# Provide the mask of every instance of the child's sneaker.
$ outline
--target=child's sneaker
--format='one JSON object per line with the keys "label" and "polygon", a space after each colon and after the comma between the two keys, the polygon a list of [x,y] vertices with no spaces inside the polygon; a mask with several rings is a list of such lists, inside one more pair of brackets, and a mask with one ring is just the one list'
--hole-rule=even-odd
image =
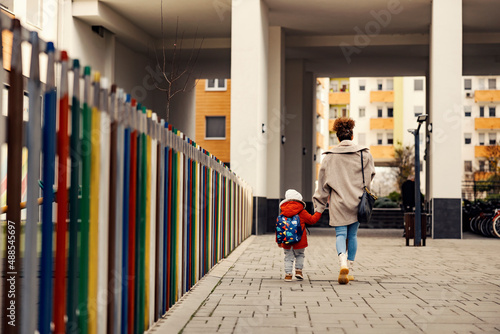
{"label": "child's sneaker", "polygon": [[299,280],[303,280],[303,276],[302,271],[301,269],[296,269],[295,273],[295,277]]}
{"label": "child's sneaker", "polygon": [[292,277],[293,277],[292,273],[286,273],[284,281],[285,280],[286,282],[290,282],[292,281]]}

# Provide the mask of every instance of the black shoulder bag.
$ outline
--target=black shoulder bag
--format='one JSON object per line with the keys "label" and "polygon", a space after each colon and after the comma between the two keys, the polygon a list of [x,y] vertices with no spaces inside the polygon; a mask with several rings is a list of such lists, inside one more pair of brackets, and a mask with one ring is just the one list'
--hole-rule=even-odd
{"label": "black shoulder bag", "polygon": [[358,206],[358,213],[357,215],[359,223],[366,223],[370,221],[372,210],[374,203],[378,196],[373,195],[368,189],[365,184],[364,172],[363,161],[363,154],[361,150],[361,154],[362,175],[363,177],[363,193],[360,198],[360,202]]}

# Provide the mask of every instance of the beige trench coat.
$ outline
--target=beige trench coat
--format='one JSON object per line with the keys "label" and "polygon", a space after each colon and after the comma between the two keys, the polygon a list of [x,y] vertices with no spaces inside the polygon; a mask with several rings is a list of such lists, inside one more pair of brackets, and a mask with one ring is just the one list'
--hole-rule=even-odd
{"label": "beige trench coat", "polygon": [[373,158],[368,148],[362,146],[356,145],[350,140],[344,140],[337,146],[326,152],[320,168],[318,182],[318,187],[313,197],[315,211],[320,212],[324,212],[329,198],[329,222],[331,226],[342,226],[351,224],[357,221],[357,210],[360,199],[363,192],[363,183],[361,169],[361,155],[360,151],[363,150],[365,182],[366,186],[370,189],[370,185],[375,173]]}

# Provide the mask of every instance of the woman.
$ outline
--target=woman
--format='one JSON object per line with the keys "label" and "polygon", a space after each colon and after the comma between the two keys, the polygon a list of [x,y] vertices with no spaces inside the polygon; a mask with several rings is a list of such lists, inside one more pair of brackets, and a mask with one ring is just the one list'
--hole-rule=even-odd
{"label": "woman", "polygon": [[363,182],[361,160],[361,152],[363,152],[363,162],[366,186],[370,189],[371,182],[375,174],[375,170],[372,156],[367,148],[353,143],[353,129],[355,125],[354,120],[342,116],[334,122],[333,130],[336,134],[341,144],[326,152],[319,171],[318,186],[313,198],[314,207],[316,212],[324,212],[329,199],[329,213],[330,225],[335,227],[336,235],[336,247],[339,258],[340,268],[338,280],[339,284],[346,284],[355,278],[349,272],[349,267],[352,269],[357,249],[357,233],[359,225],[357,218],[357,209],[363,190]]}

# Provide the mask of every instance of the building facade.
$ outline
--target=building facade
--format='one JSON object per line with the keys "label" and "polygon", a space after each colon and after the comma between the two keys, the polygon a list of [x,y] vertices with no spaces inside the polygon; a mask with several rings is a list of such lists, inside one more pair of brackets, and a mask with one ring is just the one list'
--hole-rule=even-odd
{"label": "building facade", "polygon": [[500,77],[496,76],[465,76],[463,79],[462,118],[463,122],[463,150],[462,148],[463,159],[464,179],[474,179],[474,173],[478,171],[476,178],[480,178],[481,173],[494,172],[495,166],[490,165],[488,147],[496,146],[500,137],[500,90],[496,87],[500,82]]}
{"label": "building facade", "polygon": [[[369,147],[377,167],[395,167],[395,147],[402,146],[414,146],[414,136],[406,130],[416,128],[416,117],[425,113],[425,77],[357,77],[355,78],[331,78],[329,92],[329,130],[328,134],[330,148],[339,143],[336,135],[332,130],[335,119],[341,116],[351,117],[356,123],[354,130],[354,140],[357,144]],[[425,128],[420,135],[420,157],[423,163],[425,151]],[[421,176],[423,191],[425,188],[425,164],[422,163]],[[338,87],[344,88],[340,91]]]}

